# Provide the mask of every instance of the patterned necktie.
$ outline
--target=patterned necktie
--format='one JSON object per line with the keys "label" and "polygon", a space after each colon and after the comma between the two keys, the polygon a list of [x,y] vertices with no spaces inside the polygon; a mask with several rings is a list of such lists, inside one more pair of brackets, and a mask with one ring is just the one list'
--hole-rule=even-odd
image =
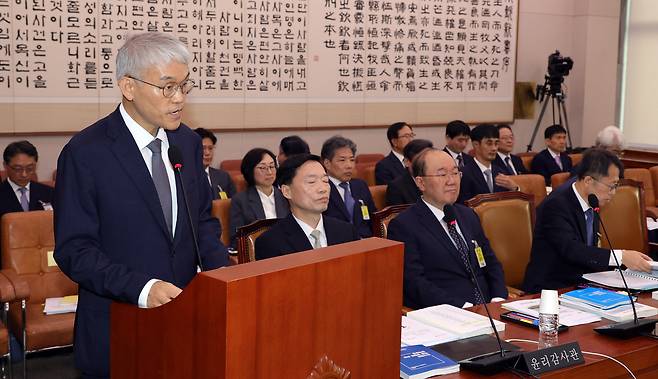
{"label": "patterned necktie", "polygon": [[586,231],[587,244],[588,246],[592,246],[594,241],[593,240],[593,212],[592,208],[590,208],[585,211]]}
{"label": "patterned necktie", "polygon": [[322,247],[321,244],[321,231],[316,229],[314,229],[310,234],[314,241],[313,245],[313,249],[317,249]]}
{"label": "patterned necktie", "polygon": [[347,182],[341,182],[340,187],[344,189],[344,203],[350,217],[350,223],[353,223],[354,219],[354,211],[355,201],[351,193],[349,183]]}
{"label": "patterned necktie", "polygon": [[562,172],[563,169],[563,166],[561,160],[560,155],[556,155],[558,156],[555,156],[555,161],[558,166]]}
{"label": "patterned necktie", "polygon": [[24,211],[29,211],[29,202],[27,198],[27,188],[25,187],[21,187],[17,190],[21,193],[20,198],[20,203],[23,210]]}
{"label": "patterned necktie", "polygon": [[509,156],[508,155],[505,159],[505,162],[508,170],[510,174],[511,175],[515,175],[517,174],[513,167],[512,163],[511,165],[511,160]]}
{"label": "patterned necktie", "polygon": [[464,167],[463,158],[461,154],[458,154],[456,158],[457,160],[458,165],[458,169],[461,171],[463,168]]}
{"label": "patterned necktie", "polygon": [[157,138],[146,146],[152,151],[152,178],[156,188],[164,216],[169,231],[173,236],[172,227],[172,197],[169,179],[165,167],[161,154],[161,140]]}
{"label": "patterned necktie", "polygon": [[[471,268],[468,258],[468,249],[463,239],[459,234],[454,224],[447,224],[448,228],[449,234],[456,246],[456,247],[460,254],[461,259],[464,265],[467,272],[470,272]],[[481,296],[474,283],[473,285],[474,297],[476,304],[485,303]]]}
{"label": "patterned necktie", "polygon": [[494,191],[494,187],[492,173],[490,169],[486,169],[484,172],[487,185],[490,193],[493,193]]}

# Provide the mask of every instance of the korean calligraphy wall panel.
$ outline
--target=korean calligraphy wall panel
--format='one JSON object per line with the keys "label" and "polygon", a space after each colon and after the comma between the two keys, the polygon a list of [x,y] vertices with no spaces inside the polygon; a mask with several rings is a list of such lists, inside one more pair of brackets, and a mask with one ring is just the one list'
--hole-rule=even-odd
{"label": "korean calligraphy wall panel", "polygon": [[222,129],[362,126],[387,124],[400,118],[416,124],[438,124],[457,118],[473,121],[508,121],[512,119],[518,0],[12,0],[0,0],[0,110],[5,117],[0,132],[56,132],[77,131],[112,110],[121,98],[116,83],[114,62],[116,53],[128,33],[148,31],[171,33],[185,42],[192,54],[190,76],[197,85],[189,96],[185,119],[191,125]]}

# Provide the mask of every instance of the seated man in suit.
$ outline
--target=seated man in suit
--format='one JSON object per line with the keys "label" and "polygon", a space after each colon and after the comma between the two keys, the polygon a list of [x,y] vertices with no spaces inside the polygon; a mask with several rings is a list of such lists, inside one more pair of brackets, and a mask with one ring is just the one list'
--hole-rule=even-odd
{"label": "seated man in suit", "polygon": [[404,160],[403,151],[405,147],[415,136],[410,125],[403,122],[397,122],[388,127],[387,136],[392,151],[383,159],[377,162],[375,169],[375,179],[377,185],[388,185],[395,179],[401,176],[406,172],[403,160]]}
{"label": "seated man in suit", "polygon": [[565,151],[566,147],[567,132],[565,128],[556,124],[546,128],[544,133],[545,141],[547,148],[535,155],[531,164],[531,172],[537,174],[544,176],[546,185],[550,187],[551,181],[551,175],[562,172],[570,172],[572,168],[572,163],[571,159]]}
{"label": "seated man in suit", "polygon": [[514,134],[510,126],[506,124],[500,124],[496,126],[499,133],[499,142],[497,156],[493,163],[493,164],[497,166],[507,175],[513,175],[526,174],[528,173],[520,157],[512,154],[514,147]]}
{"label": "seated man in suit", "polygon": [[[441,304],[449,304],[459,307],[466,307],[484,302],[504,300],[508,295],[504,280],[502,267],[491,248],[475,212],[471,209],[455,203],[459,192],[461,174],[454,161],[447,153],[432,148],[425,150],[418,155],[412,165],[415,181],[423,194],[422,199],[400,214],[389,223],[388,238],[405,243],[403,289],[404,305],[413,308],[420,308]],[[456,216],[456,223],[447,223],[444,219],[444,210],[446,206],[452,207]],[[482,299],[471,279],[470,270],[472,270],[483,293]]]}
{"label": "seated man in suit", "polygon": [[322,213],[327,209],[329,201],[329,179],[319,157],[315,155],[305,154],[299,154],[288,158],[279,168],[277,175],[277,181],[285,198],[289,200],[291,213],[282,219],[256,239],[255,246],[255,255],[257,260],[274,257],[357,240],[359,238],[352,224],[329,217],[323,217]]}
{"label": "seated man in suit", "polygon": [[7,174],[7,179],[0,184],[0,217],[6,213],[39,210],[52,210],[52,206],[54,191],[52,187],[36,182],[31,180],[37,168],[38,154],[36,148],[29,142],[24,140],[10,143],[5,149],[3,156],[5,170]]}
{"label": "seated man in suit", "polygon": [[294,155],[301,154],[310,154],[310,149],[308,144],[300,137],[296,135],[287,136],[280,140],[279,151],[277,158],[277,161],[280,166],[287,158],[289,158]]}
{"label": "seated man in suit", "polygon": [[329,206],[323,215],[333,217],[353,224],[360,237],[365,238],[373,236],[370,217],[376,210],[370,191],[366,182],[360,179],[352,178],[355,167],[356,144],[350,140],[341,136],[334,136],[324,142],[321,151],[321,157],[325,168],[329,176],[330,192]]}
{"label": "seated man in suit", "polygon": [[473,162],[473,157],[464,152],[471,137],[471,131],[468,125],[464,122],[460,120],[456,120],[449,122],[446,126],[445,138],[446,144],[443,150],[451,156],[455,161],[459,169],[461,170],[466,162]]}
{"label": "seated man in suit", "polygon": [[630,250],[611,250],[598,247],[598,235],[599,225],[598,220],[588,202],[588,196],[593,193],[599,200],[600,206],[606,205],[614,196],[623,167],[618,158],[612,153],[603,149],[594,148],[585,152],[577,174],[577,180],[568,186],[564,185],[551,193],[538,207],[530,260],[526,270],[523,289],[528,292],[539,292],[543,289],[557,289],[574,285],[584,282],[582,275],[586,273],[610,270],[615,266],[614,254],[622,264],[631,269],[650,272],[649,257],[642,253]]}
{"label": "seated man in suit", "polygon": [[404,161],[406,168],[405,174],[397,178],[387,186],[386,193],[386,206],[404,204],[412,204],[417,202],[420,198],[422,194],[418,188],[412,175],[412,170],[411,166],[414,158],[422,151],[433,146],[432,141],[421,139],[411,141],[404,149]]}
{"label": "seated man in suit", "polygon": [[213,200],[230,198],[234,196],[236,192],[235,186],[229,174],[223,170],[211,167],[213,160],[217,138],[213,133],[203,128],[196,128],[195,131],[202,139],[203,153],[203,163],[213,197]]}
{"label": "seated man in suit", "polygon": [[463,175],[461,182],[461,187],[458,202],[462,203],[479,194],[509,191],[514,191],[519,189],[512,176],[504,174],[502,169],[492,163],[497,156],[499,138],[498,130],[494,125],[486,124],[482,124],[474,128],[471,132],[472,143],[475,153],[475,159],[471,161],[466,162],[462,170]]}
{"label": "seated man in suit", "polygon": [[599,147],[608,150],[612,152],[620,158],[623,154],[623,151],[625,147],[624,139],[622,131],[617,126],[611,125],[601,130],[597,135],[595,141],[595,147]]}

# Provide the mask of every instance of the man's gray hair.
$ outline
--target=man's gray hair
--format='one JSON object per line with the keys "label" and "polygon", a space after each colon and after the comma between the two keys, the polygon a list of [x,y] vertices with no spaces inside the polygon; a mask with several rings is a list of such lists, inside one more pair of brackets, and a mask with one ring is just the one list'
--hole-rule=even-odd
{"label": "man's gray hair", "polygon": [[321,150],[321,158],[323,159],[332,160],[335,154],[335,151],[341,148],[347,147],[351,150],[352,154],[356,155],[357,147],[355,143],[351,140],[340,135],[336,135],[326,140],[323,144]]}
{"label": "man's gray hair", "polygon": [[622,149],[625,147],[623,134],[619,128],[613,125],[611,125],[606,127],[598,133],[595,142],[595,147],[610,148],[616,148]]}
{"label": "man's gray hair", "polygon": [[117,81],[126,76],[133,76],[140,78],[148,68],[155,66],[163,66],[175,61],[184,64],[188,64],[191,58],[190,54],[185,45],[173,35],[159,32],[144,32],[146,33],[132,34],[127,36],[123,46],[118,51],[116,58],[116,77]]}

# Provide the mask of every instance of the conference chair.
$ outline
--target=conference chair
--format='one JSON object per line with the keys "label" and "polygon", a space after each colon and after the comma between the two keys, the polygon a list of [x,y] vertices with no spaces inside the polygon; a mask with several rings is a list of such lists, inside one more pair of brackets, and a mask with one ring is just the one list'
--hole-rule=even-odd
{"label": "conference chair", "polygon": [[369,189],[374,202],[374,204],[377,210],[383,209],[386,205],[386,193],[387,185],[377,185],[373,186],[369,186]]}
{"label": "conference chair", "polygon": [[582,153],[574,153],[572,154],[568,154],[572,161],[572,164],[574,167],[580,163],[582,159],[583,155]]}
{"label": "conference chair", "polygon": [[537,207],[544,199],[547,195],[546,191],[545,180],[542,175],[534,174],[520,174],[522,175],[517,175],[513,178],[519,186],[521,192],[535,196],[534,197],[534,206]]}
{"label": "conference chair", "polygon": [[400,213],[412,205],[413,204],[403,204],[401,205],[394,205],[386,207],[372,214],[372,221],[373,235],[374,237],[387,238],[387,231],[388,225],[392,219],[393,219]]}
{"label": "conference chair", "polygon": [[355,165],[355,170],[354,177],[364,180],[368,186],[376,186],[375,175],[375,164],[371,162],[366,163],[359,163]]}
{"label": "conference chair", "polygon": [[240,168],[242,160],[240,159],[232,159],[230,160],[225,160],[221,161],[219,168],[225,171],[230,172],[235,171],[240,172]]}
{"label": "conference chair", "polygon": [[262,219],[241,227],[237,229],[237,239],[238,263],[241,264],[255,261],[255,240],[263,233],[278,221],[278,219]]}
{"label": "conference chair", "polygon": [[[0,302],[2,321],[0,324],[0,359],[2,359],[2,363],[0,367],[0,375],[4,378],[11,377],[12,368],[11,361],[10,340],[7,326],[8,324],[8,317],[9,303],[17,299],[15,290],[11,283],[4,275],[0,274]],[[20,296],[26,297],[27,293],[19,293]]]}
{"label": "conference chair", "polygon": [[524,152],[517,154],[521,159],[525,168],[529,173],[531,170],[531,164],[532,160],[537,153],[535,152]]}
{"label": "conference chair", "polygon": [[658,208],[656,207],[656,203],[654,185],[651,175],[650,169],[640,168],[629,168],[624,170],[624,178],[631,179],[641,183],[644,190],[644,199],[647,216],[649,216],[656,219],[658,215]]}
{"label": "conference chair", "polygon": [[622,249],[629,249],[649,253],[648,233],[647,229],[644,199],[644,191],[640,182],[630,179],[622,179],[618,188],[611,201],[605,205],[601,207],[600,215],[611,242],[612,246],[609,245],[605,237],[603,226],[599,227],[601,246],[605,248]]}
{"label": "conference chair", "polygon": [[44,303],[47,298],[70,296],[78,293],[77,284],[70,280],[58,267],[53,257],[54,246],[53,211],[31,211],[5,214],[0,221],[2,254],[2,273],[11,283],[20,300],[11,304],[9,314],[9,327],[13,334],[22,340],[24,348],[24,358],[27,353],[48,349],[72,345],[73,339],[74,313],[48,315],[44,314]]}
{"label": "conference chair", "polygon": [[569,172],[561,172],[559,173],[553,174],[551,177],[551,185],[552,189],[556,189],[567,181],[571,175]]}
{"label": "conference chair", "polygon": [[230,177],[234,184],[236,189],[236,192],[240,192],[244,191],[247,187],[247,185],[246,180],[245,180],[243,175],[238,171],[231,171],[233,172],[229,172]]}
{"label": "conference chair", "polygon": [[534,195],[518,192],[504,192],[489,194],[480,194],[466,201],[466,205],[472,208],[478,214],[483,229],[492,249],[503,266],[506,284],[511,297],[521,296],[525,294],[520,289],[522,285],[527,265],[529,261],[532,245],[535,216]]}
{"label": "conference chair", "polygon": [[373,153],[369,154],[358,154],[355,158],[355,163],[358,164],[363,164],[367,163],[373,165],[374,165],[385,157],[384,154],[378,153]]}
{"label": "conference chair", "polygon": [[212,204],[212,208],[211,212],[212,216],[218,219],[220,223],[222,232],[220,238],[222,242],[225,246],[230,246],[230,210],[231,198],[228,199],[223,199],[213,200]]}

